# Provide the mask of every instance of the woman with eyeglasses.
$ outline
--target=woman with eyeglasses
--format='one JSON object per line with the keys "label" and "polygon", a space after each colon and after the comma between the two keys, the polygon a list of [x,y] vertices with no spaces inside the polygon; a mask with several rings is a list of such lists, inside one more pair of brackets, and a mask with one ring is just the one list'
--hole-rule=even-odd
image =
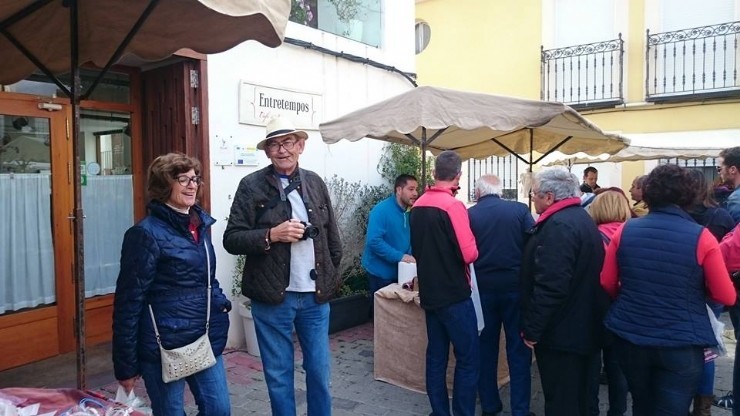
{"label": "woman with eyeglasses", "polygon": [[[149,165],[147,189],[151,200],[148,206],[148,216],[127,231],[122,245],[121,267],[116,286],[113,317],[113,360],[116,379],[127,392],[132,390],[137,379],[143,378],[154,416],[184,414],[184,387],[188,384],[202,415],[230,415],[230,402],[222,354],[226,343],[231,305],[215,277],[215,255],[209,231],[215,220],[195,203],[202,192],[201,163],[196,159],[180,153],[170,153],[158,157]],[[179,380],[163,382],[159,342],[167,350],[185,346],[199,339],[207,331],[216,364]]]}

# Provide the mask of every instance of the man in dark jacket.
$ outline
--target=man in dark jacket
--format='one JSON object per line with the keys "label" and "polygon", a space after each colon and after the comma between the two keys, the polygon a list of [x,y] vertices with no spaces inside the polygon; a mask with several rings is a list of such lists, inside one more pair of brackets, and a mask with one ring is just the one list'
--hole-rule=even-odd
{"label": "man in dark jacket", "polygon": [[475,183],[476,205],[469,209],[470,222],[479,252],[475,267],[485,325],[480,337],[481,372],[478,387],[483,416],[494,416],[504,409],[498,392],[497,377],[500,331],[503,324],[506,337],[506,348],[510,379],[510,394],[511,412],[513,416],[528,416],[530,412],[531,378],[531,350],[524,344],[520,334],[521,311],[519,275],[525,234],[535,223],[526,204],[501,199],[501,183],[498,177],[491,175],[483,175]]}
{"label": "man in dark jacket", "polygon": [[590,166],[584,169],[583,178],[583,182],[580,187],[580,191],[583,193],[593,193],[595,190],[600,188],[597,183],[598,177],[598,171],[594,166]]}
{"label": "man in dark jacket", "polygon": [[342,254],[339,234],[327,188],[322,179],[315,173],[298,167],[298,160],[304,149],[307,133],[294,128],[291,122],[284,118],[276,118],[267,123],[267,137],[258,143],[257,148],[265,151],[272,164],[243,178],[236,192],[223,239],[224,248],[230,253],[247,255],[242,278],[242,293],[251,299],[251,307],[273,415],[295,415],[293,326],[297,334],[303,354],[303,366],[306,372],[308,415],[322,416],[331,414],[330,375],[330,355],[328,333],[329,307],[327,303],[339,286],[338,268]]}
{"label": "man in dark jacket", "polygon": [[411,244],[413,254],[417,261],[420,303],[425,313],[427,336],[426,365],[426,388],[433,416],[450,416],[450,405],[446,381],[450,342],[453,346],[456,362],[452,405],[454,416],[473,416],[475,410],[476,390],[479,373],[479,348],[476,315],[472,301],[468,267],[479,255],[464,204],[453,196],[457,190],[461,173],[461,158],[453,151],[443,151],[435,160],[434,178],[436,182],[417,201],[411,211]]}
{"label": "man in dark jacket", "polygon": [[535,351],[544,395],[546,416],[585,416],[588,410],[589,396],[589,362],[598,345],[599,328],[606,306],[598,304],[600,287],[599,278],[604,256],[603,243],[595,223],[580,205],[578,178],[562,168],[550,168],[537,172],[530,195],[539,216],[524,249],[522,264],[523,339]]}

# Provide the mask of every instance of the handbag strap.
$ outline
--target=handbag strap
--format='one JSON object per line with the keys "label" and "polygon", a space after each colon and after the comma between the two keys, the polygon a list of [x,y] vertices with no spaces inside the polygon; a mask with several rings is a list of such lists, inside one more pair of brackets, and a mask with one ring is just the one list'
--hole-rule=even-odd
{"label": "handbag strap", "polygon": [[[212,288],[211,283],[210,272],[211,268],[210,263],[210,254],[204,237],[203,242],[206,254],[207,266],[206,276],[207,288],[207,312],[206,329],[205,333],[208,334],[210,321],[211,305],[211,294]],[[150,314],[158,345],[161,347],[160,333],[159,332],[155,320],[151,303],[148,306]]]}

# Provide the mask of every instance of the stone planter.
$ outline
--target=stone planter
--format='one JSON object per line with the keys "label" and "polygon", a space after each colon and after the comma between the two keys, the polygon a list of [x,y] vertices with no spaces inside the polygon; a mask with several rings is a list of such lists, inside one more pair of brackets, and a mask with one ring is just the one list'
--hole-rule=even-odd
{"label": "stone planter", "polygon": [[238,312],[242,319],[246,341],[247,352],[251,355],[259,357],[260,353],[253,319],[250,306],[249,301],[237,303]]}
{"label": "stone planter", "polygon": [[330,301],[330,313],[329,332],[330,334],[368,322],[371,318],[372,304],[372,297],[368,294],[358,294],[335,299]]}

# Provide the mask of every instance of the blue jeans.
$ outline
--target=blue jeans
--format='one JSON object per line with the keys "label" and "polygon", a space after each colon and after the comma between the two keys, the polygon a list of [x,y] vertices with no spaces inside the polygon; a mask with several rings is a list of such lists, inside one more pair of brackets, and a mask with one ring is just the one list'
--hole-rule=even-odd
{"label": "blue jeans", "polygon": [[506,341],[506,348],[510,379],[510,394],[511,412],[513,416],[528,416],[530,409],[532,352],[524,343],[520,335],[520,292],[495,292],[481,291],[480,295],[485,325],[480,335],[480,377],[478,385],[478,392],[483,412],[492,413],[499,413],[504,409],[500,397],[497,382],[500,330],[503,324]]}
{"label": "blue jeans", "polygon": [[227,416],[231,414],[230,401],[227,381],[222,356],[217,356],[215,365],[205,370],[180,380],[164,383],[162,379],[161,362],[140,362],[140,368],[154,416],[184,416],[184,388],[187,383],[198,407],[199,415],[206,416]]}
{"label": "blue jeans", "polygon": [[700,381],[704,361],[703,348],[698,346],[676,347],[645,347],[636,345],[619,338],[615,346],[618,352],[620,364],[628,383],[633,402],[633,416],[681,415],[686,414]]}
{"label": "blue jeans", "polygon": [[469,297],[468,299],[442,308],[431,310],[425,310],[427,333],[426,366],[426,388],[432,411],[431,416],[450,416],[450,406],[446,380],[450,342],[452,343],[456,361],[455,367],[452,406],[453,414],[457,416],[474,416],[476,401],[476,392],[480,369],[479,344],[476,317],[472,301]]}
{"label": "blue jeans", "polygon": [[307,411],[309,416],[325,416],[331,414],[330,375],[330,356],[328,332],[330,307],[328,303],[320,304],[316,302],[314,293],[287,292],[283,303],[275,305],[252,301],[252,312],[272,410],[272,416],[295,416],[296,410],[294,379],[294,364],[295,360],[292,333],[294,327],[301,347],[306,378]]}

